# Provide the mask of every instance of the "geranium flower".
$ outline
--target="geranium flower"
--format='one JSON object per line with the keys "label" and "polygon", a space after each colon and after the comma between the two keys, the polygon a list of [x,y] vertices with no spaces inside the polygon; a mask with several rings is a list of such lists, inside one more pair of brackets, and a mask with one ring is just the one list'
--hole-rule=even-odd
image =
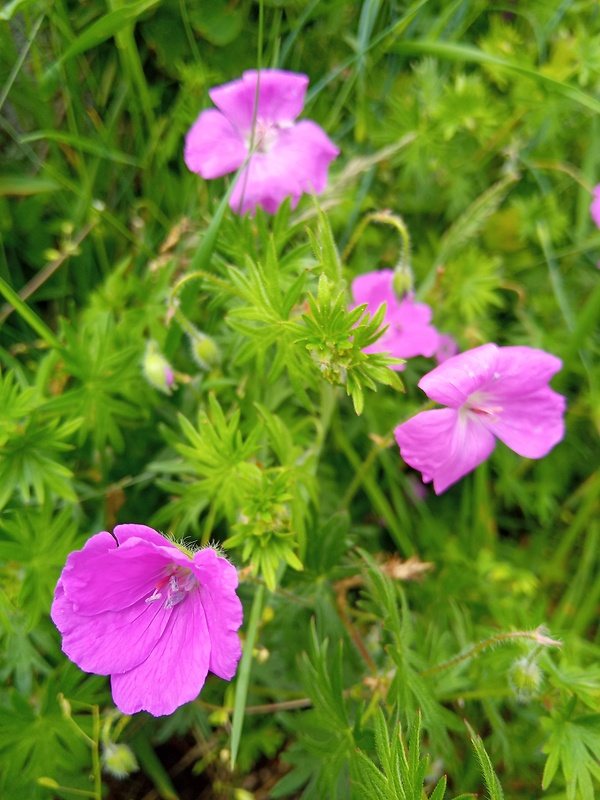
{"label": "geranium flower", "polygon": [[[303,193],[313,191],[318,194],[325,189],[329,164],[340,152],[316,123],[310,120],[296,121],[303,108],[309,78],[305,75],[273,69],[246,72],[242,78],[210,90],[208,94],[219,110],[209,109],[201,113],[186,137],[184,156],[188,168],[206,179],[216,178],[238,170],[250,154],[253,121],[255,121],[254,150],[247,165],[240,174],[230,199],[230,206],[236,213],[255,212],[257,204],[270,213],[275,213],[285,198],[290,195],[293,209]],[[257,81],[259,81],[258,110],[254,115]]]}
{"label": "geranium flower", "polygon": [[422,412],[394,429],[402,457],[410,466],[420,471],[425,484],[432,481],[436,493],[440,494],[486,459],[495,448],[496,436],[518,454],[530,458],[542,458],[564,437],[565,398],[548,387],[549,379],[562,368],[562,360],[543,351],[523,346],[499,347],[494,344],[486,344],[448,359],[422,378],[418,385],[432,400],[450,407]]}
{"label": "geranium flower", "polygon": [[458,353],[458,344],[452,336],[448,334],[440,334],[437,349],[436,347],[435,357],[438,364],[440,364],[454,356]]}
{"label": "geranium flower", "polygon": [[593,199],[590,208],[590,212],[593,220],[598,228],[600,228],[600,185],[596,185],[593,190]]}
{"label": "geranium flower", "polygon": [[179,706],[196,698],[204,684],[208,670],[228,681],[234,676],[242,650],[237,633],[242,621],[242,606],[235,592],[238,582],[236,569],[214,549],[207,548],[191,553],[144,525],[126,524],[115,527],[113,535],[104,531],[91,537],[82,550],[70,554],[57,584],[51,615],[63,637],[62,648],[66,655],[84,671],[110,676],[114,703],[125,715],[144,710],[156,716],[170,714]]}
{"label": "geranium flower", "polygon": [[[383,324],[389,326],[382,336],[373,344],[363,349],[365,353],[386,352],[397,358],[408,358],[420,355],[428,357],[433,356],[438,347],[440,337],[437,331],[430,323],[432,314],[431,308],[425,304],[415,302],[413,293],[406,294],[402,300],[398,299],[393,288],[394,272],[388,268],[359,276],[352,282],[352,294],[357,305],[367,303],[367,313],[373,315],[382,303],[386,302],[386,311]],[[402,364],[390,368],[400,371],[406,367]]]}

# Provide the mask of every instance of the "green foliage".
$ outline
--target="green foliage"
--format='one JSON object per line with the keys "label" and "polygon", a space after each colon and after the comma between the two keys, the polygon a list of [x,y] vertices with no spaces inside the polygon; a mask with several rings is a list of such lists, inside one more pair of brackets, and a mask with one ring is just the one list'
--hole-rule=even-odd
{"label": "green foliage", "polygon": [[569,800],[581,799],[590,800],[595,796],[594,781],[600,779],[600,766],[598,762],[598,754],[600,750],[600,714],[590,714],[574,716],[575,703],[571,702],[566,708],[553,711],[550,716],[541,718],[541,723],[550,736],[543,749],[548,756],[544,770],[542,786],[545,790],[551,785],[560,765],[566,784],[566,795]]}
{"label": "green foliage", "polygon": [[181,495],[180,499],[171,503],[157,518],[157,523],[174,518],[180,531],[196,521],[198,514],[209,502],[213,502],[217,511],[226,515],[230,521],[235,519],[236,512],[249,487],[260,481],[261,473],[259,467],[250,461],[257,448],[261,431],[259,423],[245,439],[239,429],[240,410],[235,410],[228,421],[215,396],[211,394],[208,398],[212,419],[202,409],[198,415],[198,424],[195,428],[183,415],[179,415],[179,422],[187,444],[181,443],[175,435],[167,434],[177,452],[181,455],[182,459],[175,461],[160,462],[153,467],[156,471],[174,473],[184,478],[188,477],[189,483],[167,483],[166,488]]}
{"label": "green foliage", "polygon": [[[14,402],[9,410],[13,417],[10,426],[6,425],[0,452],[0,509],[6,506],[17,489],[22,503],[29,504],[33,497],[40,505],[53,493],[59,497],[74,502],[78,499],[73,488],[73,472],[59,461],[62,453],[72,450],[74,445],[68,441],[81,426],[83,419],[77,418],[61,423],[59,417],[48,414],[49,405],[37,401],[35,411],[30,411],[34,406],[33,395],[27,392],[25,396],[25,402]],[[23,413],[22,419],[14,415]]]}
{"label": "green foliage", "polygon": [[356,413],[360,415],[364,408],[364,388],[376,390],[378,383],[391,386],[397,390],[402,390],[402,384],[396,373],[388,368],[402,360],[377,354],[365,354],[362,349],[373,344],[385,330],[382,326],[385,310],[385,304],[381,306],[372,318],[367,313],[361,321],[367,306],[359,306],[347,313],[344,292],[334,295],[330,281],[323,272],[320,278],[317,297],[308,294],[310,313],[302,315],[307,330],[299,339],[305,346],[323,377],[329,383],[343,385],[347,393],[352,399]]}
{"label": "green foliage", "polygon": [[[125,3],[13,0],[0,10],[0,343],[0,797],[103,796],[100,753],[134,753],[142,769],[121,793],[175,795],[180,776],[169,772],[172,761],[191,761],[186,790],[225,799],[242,791],[305,799],[444,798],[446,781],[454,792],[512,800],[537,796],[541,784],[557,798],[592,800],[600,787],[600,649],[597,630],[600,475],[597,465],[600,385],[598,332],[600,235],[589,214],[591,191],[600,181],[600,17],[595,3],[536,0],[494,8],[484,0],[302,3],[153,0]],[[231,686],[209,675],[200,697],[165,721],[136,714],[129,722],[113,710],[107,678],[84,676],[64,655],[49,614],[54,586],[68,554],[92,534],[123,522],[148,523],[197,545],[215,542],[239,568],[245,655]],[[355,276],[398,264],[397,230],[366,223],[400,218],[410,234],[410,281],[441,332],[453,334],[461,351],[488,341],[542,348],[565,362],[552,384],[568,398],[565,439],[542,460],[526,460],[499,443],[489,460],[443,495],[436,497],[400,459],[392,431],[425,401],[417,382],[435,365],[432,359],[408,358],[400,382],[396,359],[363,350],[379,341],[386,308],[352,308],[349,287]],[[259,41],[261,65],[305,73],[311,79],[302,118],[316,120],[341,150],[323,194],[249,217],[230,212],[231,178],[205,181],[184,166],[183,137],[201,110],[212,106],[208,90],[256,67]],[[149,342],[174,375],[168,394],[149,386],[142,366]],[[195,361],[188,345],[195,330],[215,356]]]}
{"label": "green foliage", "polygon": [[[401,727],[390,737],[385,717],[381,708],[377,708],[375,715],[375,746],[381,769],[378,769],[366,754],[359,751],[355,762],[357,774],[355,781],[362,797],[366,800],[420,800],[423,796],[424,786],[428,771],[428,758],[420,759],[420,715],[416,716],[411,732],[408,749],[406,753]],[[446,786],[446,778],[441,778],[428,796],[434,800],[443,800]]]}
{"label": "green foliage", "polygon": [[48,501],[42,508],[29,511],[20,509],[7,513],[0,523],[0,562],[7,563],[5,579],[12,589],[19,588],[11,601],[25,612],[30,629],[34,627],[47,611],[51,601],[55,584],[68,555],[78,544],[78,526],[69,508],[65,508],[54,514]]}

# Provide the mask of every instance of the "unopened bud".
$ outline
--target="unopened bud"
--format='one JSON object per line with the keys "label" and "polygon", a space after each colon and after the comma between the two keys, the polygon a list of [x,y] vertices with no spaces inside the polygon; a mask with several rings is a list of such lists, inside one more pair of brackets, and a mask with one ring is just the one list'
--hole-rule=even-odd
{"label": "unopened bud", "polygon": [[139,769],[134,753],[127,745],[108,742],[103,746],[102,761],[105,771],[114,777],[119,779],[123,779],[133,772]]}
{"label": "unopened bud", "polygon": [[525,702],[537,694],[543,679],[543,673],[535,661],[527,657],[522,657],[516,661],[510,671],[509,679],[518,699]]}
{"label": "unopened bud", "polygon": [[58,702],[60,706],[62,711],[67,717],[71,717],[71,706],[70,702],[66,699],[62,693],[58,693]]}
{"label": "unopened bud", "polygon": [[143,362],[143,368],[144,376],[150,385],[166,394],[170,395],[175,383],[173,371],[169,363],[159,350],[157,344],[153,341],[148,341]]}
{"label": "unopened bud", "polygon": [[402,259],[395,269],[392,283],[393,289],[398,298],[401,300],[414,289],[414,277],[409,264]]}
{"label": "unopened bud", "polygon": [[190,334],[190,343],[191,353],[194,360],[201,369],[209,371],[221,363],[221,355],[219,347],[211,337],[199,331],[195,331],[193,335]]}
{"label": "unopened bud", "polygon": [[46,776],[37,778],[38,785],[51,789],[58,789],[59,785],[56,780]]}
{"label": "unopened bud", "polygon": [[211,725],[218,727],[222,727],[226,725],[229,720],[229,714],[225,708],[221,708],[216,710],[209,715],[208,720]]}

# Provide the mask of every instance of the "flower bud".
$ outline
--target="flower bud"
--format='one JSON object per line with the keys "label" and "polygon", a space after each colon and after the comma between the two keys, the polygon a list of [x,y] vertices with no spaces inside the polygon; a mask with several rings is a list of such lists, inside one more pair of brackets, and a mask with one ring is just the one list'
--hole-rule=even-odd
{"label": "flower bud", "polygon": [[44,776],[37,778],[37,783],[41,786],[50,789],[56,789],[60,788],[56,780],[49,777]]}
{"label": "flower bud", "polygon": [[148,341],[143,362],[143,369],[144,375],[149,384],[155,388],[169,395],[174,387],[174,373],[169,363],[159,350],[157,344],[153,341]]}
{"label": "flower bud", "polygon": [[413,290],[414,286],[414,277],[410,265],[402,259],[395,268],[392,283],[393,290],[399,299],[402,300],[407,294]]}
{"label": "flower bud", "polygon": [[119,779],[123,779],[133,772],[139,769],[135,756],[131,749],[126,744],[116,744],[112,742],[108,742],[103,746],[102,761],[105,771],[114,777]]}
{"label": "flower bud", "polygon": [[510,670],[509,677],[512,686],[518,699],[525,703],[537,694],[543,678],[543,673],[535,661],[528,657],[522,657],[515,662]]}
{"label": "flower bud", "polygon": [[234,796],[235,800],[256,800],[256,796],[252,793],[244,789],[239,788],[234,790]]}
{"label": "flower bud", "polygon": [[190,342],[191,354],[195,362],[201,369],[209,371],[221,363],[221,355],[219,347],[211,337],[199,331],[195,330],[193,334],[190,334]]}

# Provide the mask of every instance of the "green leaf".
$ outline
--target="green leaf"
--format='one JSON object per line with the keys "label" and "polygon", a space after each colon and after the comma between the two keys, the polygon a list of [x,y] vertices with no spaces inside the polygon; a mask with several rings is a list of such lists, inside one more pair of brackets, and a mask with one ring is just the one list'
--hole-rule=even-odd
{"label": "green leaf", "polygon": [[579,795],[584,800],[594,800],[596,793],[593,786],[600,787],[600,767],[598,760],[600,753],[600,714],[591,714],[573,717],[574,703],[570,703],[566,708],[552,711],[549,717],[544,717],[540,720],[543,727],[550,735],[548,740],[542,749],[548,756],[543,775],[542,788],[547,789],[554,780],[560,764],[567,787],[567,798],[573,800]]}
{"label": "green leaf", "polygon": [[492,763],[480,737],[474,731],[466,720],[465,723],[469,731],[472,743],[479,761],[487,790],[488,791],[490,800],[504,800],[504,796],[502,788],[493,767]]}
{"label": "green leaf", "polygon": [[73,518],[72,511],[68,506],[56,512],[48,502],[42,509],[21,509],[6,513],[0,524],[0,562],[7,562],[20,584],[18,604],[28,618],[30,627],[37,623],[39,619],[50,607],[56,582],[70,552],[78,547],[78,527]]}
{"label": "green leaf", "polygon": [[101,157],[116,162],[136,166],[141,165],[139,160],[122,152],[110,148],[103,144],[82,136],[59,131],[43,130],[27,134],[21,138],[22,142],[44,141],[45,140],[54,141],[77,149],[82,152]]}
{"label": "green leaf", "polygon": [[124,27],[133,22],[143,13],[157,4],[161,0],[134,0],[126,5],[104,14],[98,19],[87,27],[70,45],[67,49],[45,74],[42,79],[42,86],[46,85],[57,78],[62,64],[75,56],[94,48],[121,31]]}

